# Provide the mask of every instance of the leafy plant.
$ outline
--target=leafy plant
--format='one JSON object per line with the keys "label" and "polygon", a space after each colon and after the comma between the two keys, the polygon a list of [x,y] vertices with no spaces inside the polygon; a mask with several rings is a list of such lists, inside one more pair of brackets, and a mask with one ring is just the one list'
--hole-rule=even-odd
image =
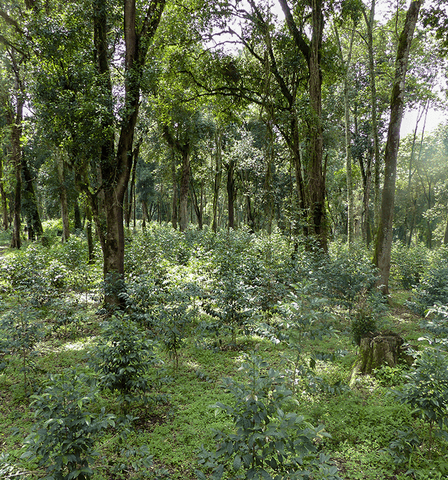
{"label": "leafy plant", "polygon": [[415,431],[412,427],[408,427],[404,430],[397,430],[395,438],[390,442],[388,447],[385,451],[389,453],[396,465],[402,467],[408,467],[408,473],[411,473],[411,469],[413,456],[416,450],[421,444],[421,440]]}
{"label": "leafy plant", "polygon": [[403,289],[409,290],[419,284],[422,276],[429,264],[428,254],[428,250],[424,245],[420,244],[409,246],[404,245],[400,242],[395,242],[392,247],[391,258],[391,278],[398,282]]}
{"label": "leafy plant", "polygon": [[28,384],[28,378],[27,373],[31,371],[34,367],[33,358],[36,352],[35,349],[37,343],[44,335],[42,324],[37,321],[35,309],[28,304],[18,300],[17,305],[8,312],[2,319],[0,323],[0,329],[3,337],[0,342],[3,344],[0,349],[11,354],[16,354],[20,357],[22,366],[21,370],[24,376],[25,392]]}
{"label": "leafy plant", "polygon": [[392,386],[401,384],[403,382],[405,373],[402,365],[398,365],[394,367],[391,367],[387,365],[384,365],[374,370],[373,373],[375,377],[379,382],[382,385],[391,387]]}
{"label": "leafy plant", "polygon": [[98,415],[90,410],[97,394],[97,387],[89,378],[73,370],[60,375],[50,376],[47,386],[43,389],[42,393],[32,396],[37,424],[33,431],[25,440],[26,450],[22,457],[36,459],[40,466],[45,467],[47,474],[44,480],[89,480],[93,474],[91,467],[95,456],[94,443],[98,435],[109,426],[115,426],[114,416],[105,413],[104,407]]}
{"label": "leafy plant", "polygon": [[173,361],[176,370],[178,368],[179,360],[179,351],[184,346],[187,328],[190,323],[193,316],[192,312],[187,311],[187,305],[182,303],[174,308],[166,307],[159,310],[158,322],[159,326],[159,334],[158,339],[161,343],[164,350]]}
{"label": "leafy plant", "polygon": [[448,305],[448,267],[443,264],[436,268],[432,268],[423,278],[420,284],[414,290],[411,300],[405,304],[418,314],[423,316],[426,310],[436,304]]}
{"label": "leafy plant", "polygon": [[413,411],[430,424],[430,442],[432,442],[432,436],[433,426],[436,425],[442,430],[448,422],[448,358],[445,353],[437,349],[426,348],[417,359],[413,368],[407,377],[407,381],[402,390],[394,392],[401,402],[409,404],[416,410]]}
{"label": "leafy plant", "polygon": [[119,392],[120,398],[126,408],[129,402],[138,399],[147,399],[147,393],[150,389],[149,381],[146,375],[157,361],[153,349],[153,342],[147,338],[145,332],[140,329],[137,324],[128,317],[117,314],[112,319],[103,323],[101,335],[93,352],[93,368],[100,373],[99,384],[101,388]]}
{"label": "leafy plant", "polygon": [[[274,371],[258,356],[247,357],[240,369],[249,383],[240,383],[232,379],[225,379],[224,385],[234,397],[233,405],[227,405],[219,402],[212,406],[218,411],[223,410],[231,417],[234,427],[232,434],[217,430],[215,437],[218,449],[214,452],[209,452],[203,446],[199,455],[200,462],[205,469],[212,469],[212,479],[221,479],[226,473],[236,479],[304,479],[316,474],[316,478],[329,479],[338,479],[337,468],[329,463],[329,457],[323,453],[318,454],[315,439],[328,436],[322,426],[316,428],[307,423],[302,416],[284,411],[293,403],[292,392],[284,386],[284,377]],[[196,471],[198,479],[206,479],[205,474],[201,471]]]}

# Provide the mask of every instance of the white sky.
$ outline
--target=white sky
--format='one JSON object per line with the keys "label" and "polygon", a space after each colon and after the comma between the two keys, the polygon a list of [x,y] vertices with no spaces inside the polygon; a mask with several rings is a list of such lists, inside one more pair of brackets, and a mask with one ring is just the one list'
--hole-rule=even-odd
{"label": "white sky", "polygon": [[[429,133],[435,129],[439,124],[447,122],[448,118],[448,111],[430,109],[427,116],[425,128],[425,133]],[[417,119],[417,112],[415,109],[414,111],[406,112],[403,119],[400,133],[400,137],[403,137],[409,134],[414,132],[415,127]],[[418,130],[421,132],[423,125],[423,119],[419,122],[419,126]]]}

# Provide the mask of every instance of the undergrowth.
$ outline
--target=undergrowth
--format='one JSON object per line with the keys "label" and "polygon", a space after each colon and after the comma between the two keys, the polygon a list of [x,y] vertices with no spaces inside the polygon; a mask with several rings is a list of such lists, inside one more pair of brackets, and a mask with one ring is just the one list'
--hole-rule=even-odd
{"label": "undergrowth", "polygon": [[[446,409],[430,410],[426,379],[431,377],[432,359],[445,366],[446,355],[441,330],[447,309],[439,305],[420,327],[415,315],[392,316],[377,299],[374,284],[376,273],[364,251],[349,252],[342,244],[333,245],[328,255],[310,254],[306,247],[295,249],[280,233],[254,235],[246,231],[218,233],[191,230],[182,235],[165,225],[152,225],[143,233],[133,236],[127,247],[126,310],[109,319],[101,315],[100,264],[87,265],[85,239],[75,236],[68,244],[32,245],[20,252],[8,254],[1,270],[0,337],[0,478],[13,479],[144,479],[249,478],[369,479],[446,478]],[[356,342],[366,329],[380,328],[386,315],[388,328],[398,330],[401,336],[426,337],[426,342],[413,346],[424,353],[414,366],[380,367],[370,376],[359,377],[351,389],[347,385],[357,352]],[[432,257],[419,251],[427,261],[428,271],[411,280],[431,280]],[[406,266],[403,254],[397,279],[402,279],[415,265]],[[393,301],[409,297],[401,292]]]}

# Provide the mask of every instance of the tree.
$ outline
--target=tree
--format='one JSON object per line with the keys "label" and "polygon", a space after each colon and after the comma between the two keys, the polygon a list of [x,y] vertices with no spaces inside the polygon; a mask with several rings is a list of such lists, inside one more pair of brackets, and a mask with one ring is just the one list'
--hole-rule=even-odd
{"label": "tree", "polygon": [[390,269],[391,250],[393,235],[393,215],[395,191],[397,158],[400,135],[400,130],[404,109],[405,82],[411,44],[420,9],[424,0],[413,0],[407,11],[404,26],[399,38],[395,66],[395,74],[390,103],[390,119],[385,152],[385,168],[380,219],[375,246],[374,262],[380,272],[380,283],[383,293],[387,295]]}
{"label": "tree", "polygon": [[[88,198],[95,220],[103,252],[103,271],[106,288],[104,304],[113,307],[121,305],[124,274],[124,226],[123,203],[133,164],[134,133],[139,113],[140,95],[148,53],[160,22],[165,6],[166,0],[152,0],[145,6],[140,8],[134,0],[125,0],[122,7],[111,9],[107,0],[98,0],[85,6],[92,15],[86,16],[86,11],[80,3],[70,10],[70,15],[62,15],[53,11],[35,9],[32,34],[41,54],[36,65],[37,72],[36,93],[41,103],[40,113],[52,130],[56,141],[65,145],[71,167],[75,172],[77,186]],[[113,75],[112,69],[121,70],[121,76]],[[59,5],[60,12],[64,9],[65,5]]]}

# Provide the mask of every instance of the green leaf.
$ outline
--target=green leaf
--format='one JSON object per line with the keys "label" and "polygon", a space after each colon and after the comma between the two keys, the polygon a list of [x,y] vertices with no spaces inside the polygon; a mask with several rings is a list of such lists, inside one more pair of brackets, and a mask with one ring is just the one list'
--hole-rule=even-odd
{"label": "green leaf", "polygon": [[234,459],[233,463],[233,467],[235,471],[238,471],[240,468],[242,464],[242,460],[241,456],[237,454]]}

